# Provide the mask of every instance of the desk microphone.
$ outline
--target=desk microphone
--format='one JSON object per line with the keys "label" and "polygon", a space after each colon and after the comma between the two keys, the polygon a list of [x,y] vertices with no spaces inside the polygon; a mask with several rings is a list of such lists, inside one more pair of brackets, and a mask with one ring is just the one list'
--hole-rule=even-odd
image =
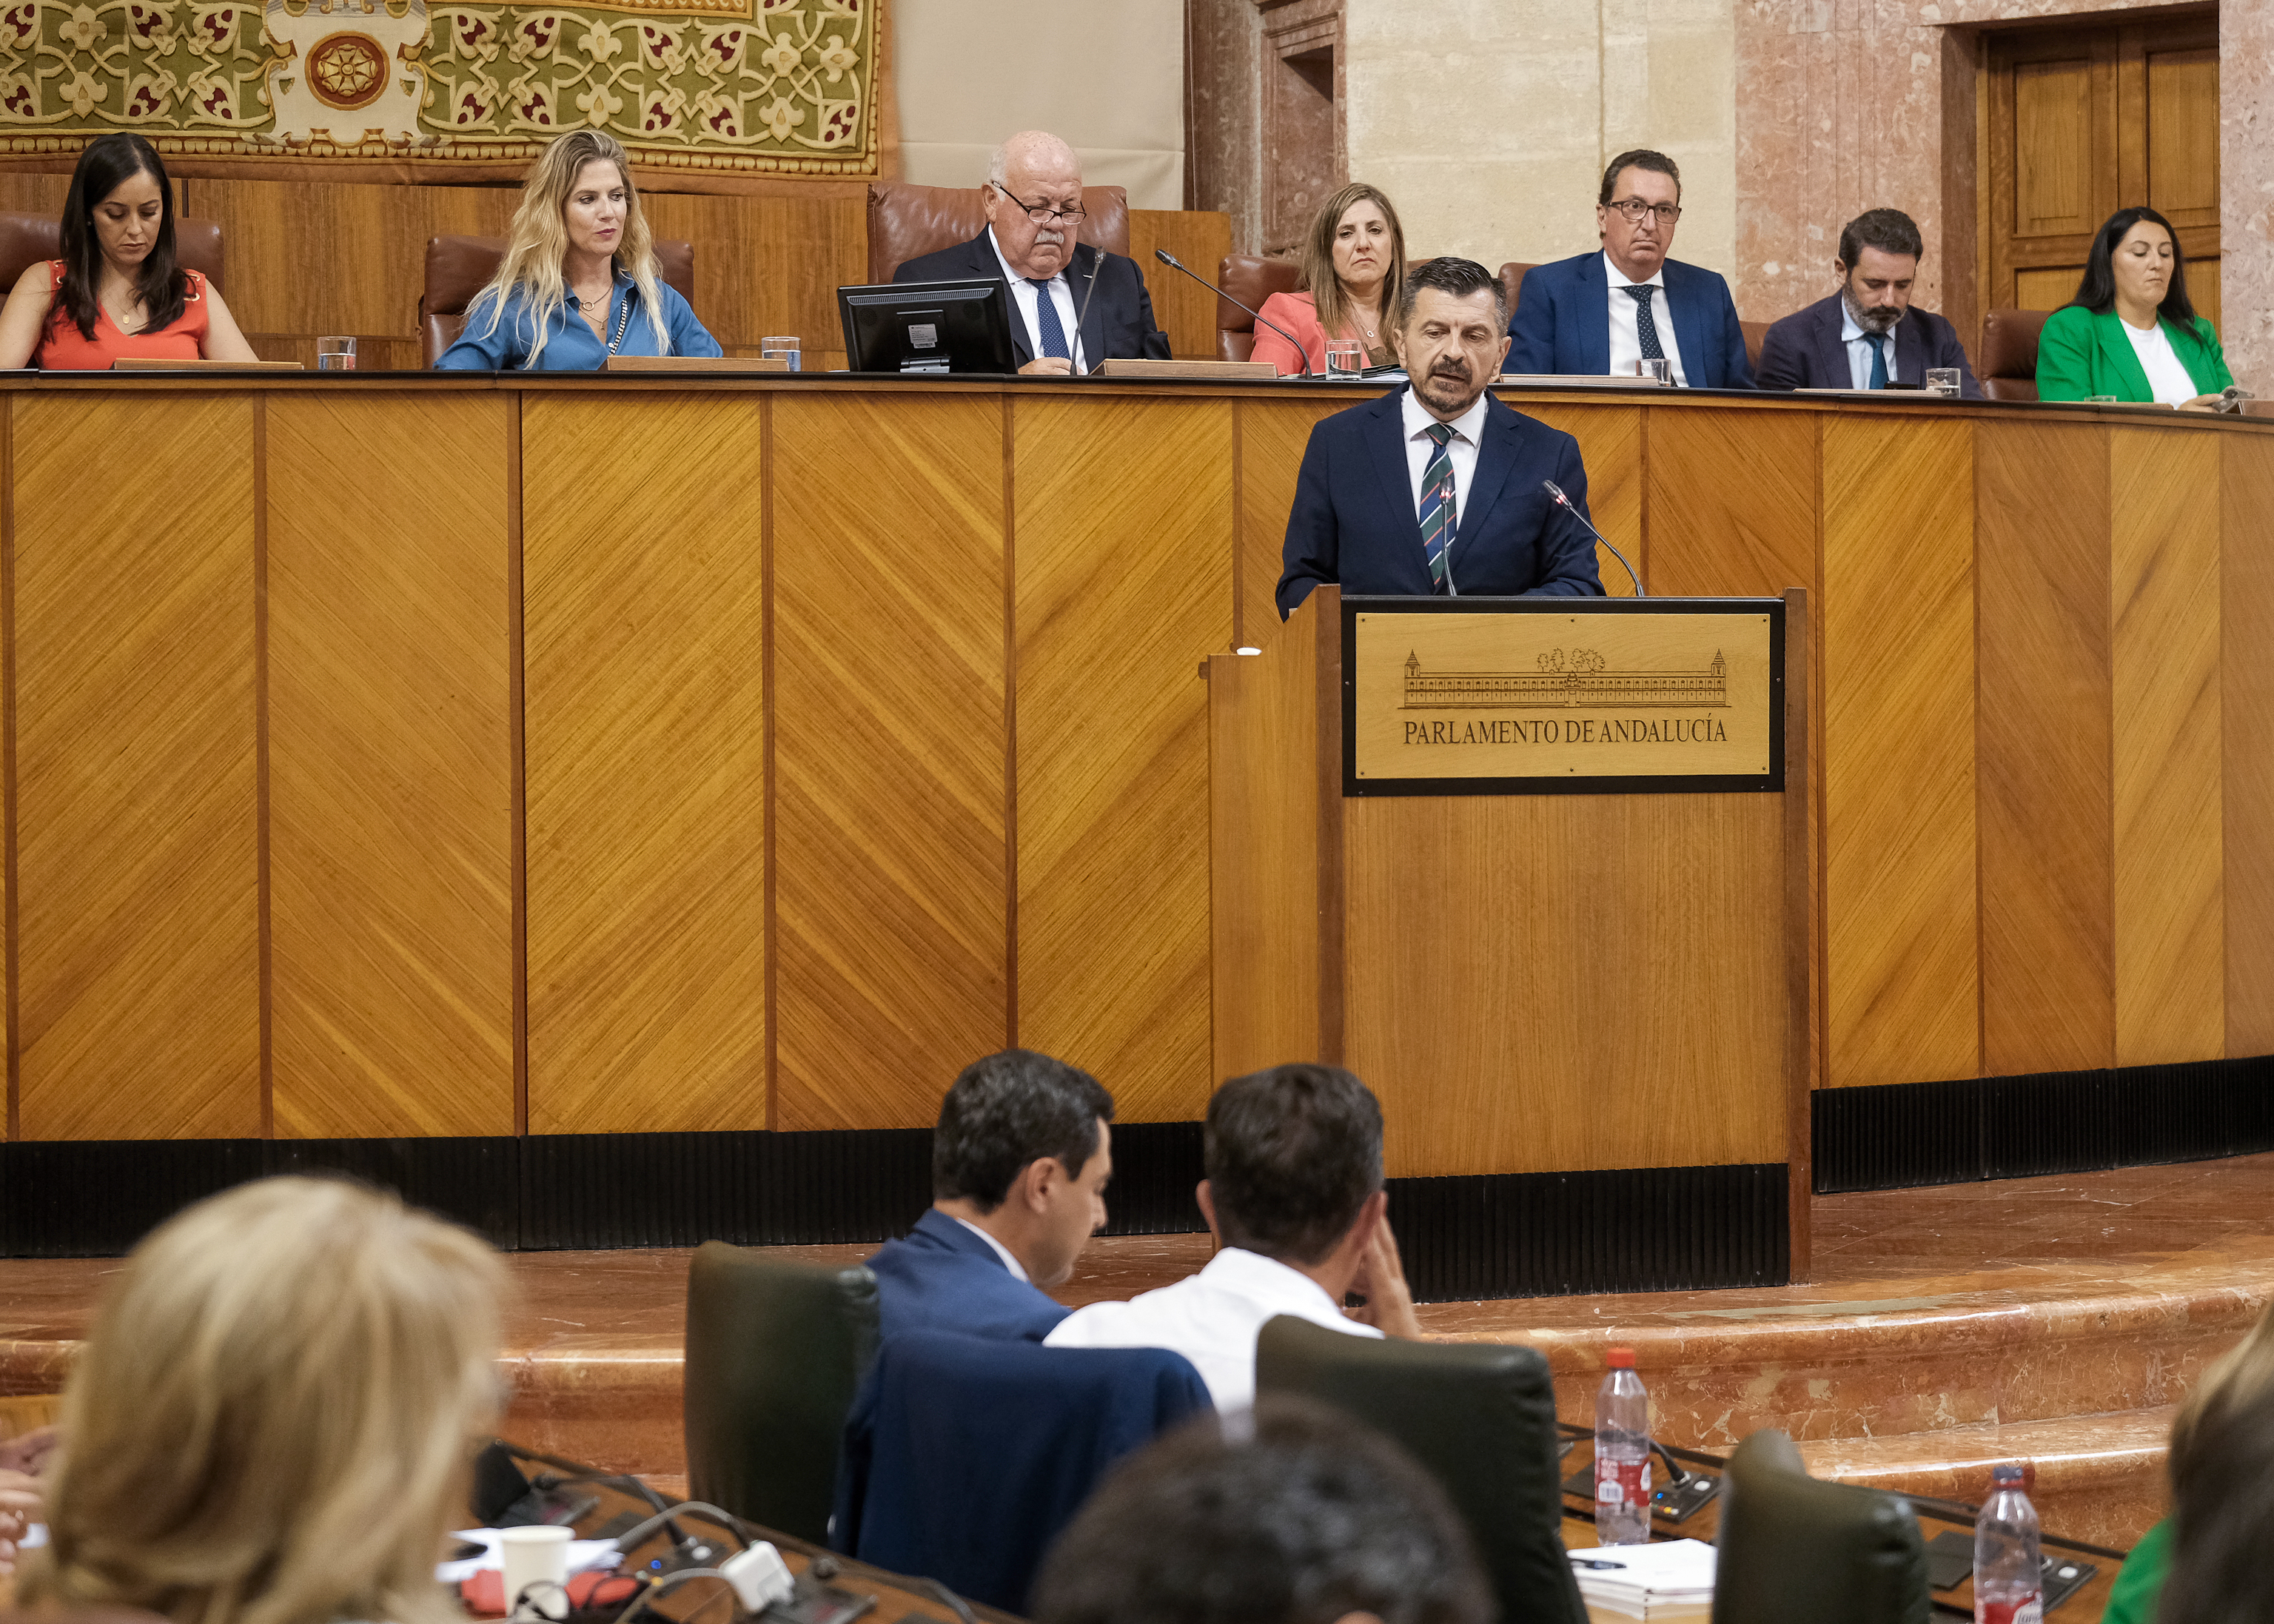
{"label": "desk microphone", "polygon": [[1571,513],[1600,544],[1613,553],[1628,573],[1634,585],[1636,597],[1642,598],[1647,595],[1632,567],[1619,552],[1570,500],[1562,489],[1552,481],[1542,481],[1542,487],[1554,501]]}
{"label": "desk microphone", "polygon": [[1167,251],[1156,249],[1156,257],[1159,261],[1183,273],[1253,317],[1259,322],[1288,341],[1296,350],[1303,363],[1302,377],[1307,379],[1314,375],[1308,365],[1307,352],[1282,327],[1261,316],[1260,312],[1232,297],[1219,287],[1192,271]]}

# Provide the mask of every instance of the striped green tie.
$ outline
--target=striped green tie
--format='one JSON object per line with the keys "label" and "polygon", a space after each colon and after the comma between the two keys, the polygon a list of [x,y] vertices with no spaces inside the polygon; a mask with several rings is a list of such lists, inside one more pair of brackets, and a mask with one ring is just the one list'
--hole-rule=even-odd
{"label": "striped green tie", "polygon": [[1434,595],[1446,591],[1446,551],[1457,530],[1456,480],[1447,445],[1456,432],[1450,425],[1435,424],[1425,431],[1437,447],[1423,475],[1419,517]]}

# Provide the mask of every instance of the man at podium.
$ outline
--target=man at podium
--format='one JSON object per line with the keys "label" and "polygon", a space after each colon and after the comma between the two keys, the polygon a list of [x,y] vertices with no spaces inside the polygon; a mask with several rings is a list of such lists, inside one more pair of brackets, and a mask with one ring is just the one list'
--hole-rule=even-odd
{"label": "man at podium", "polygon": [[[1320,421],[1310,436],[1287,526],[1276,600],[1283,620],[1321,583],[1337,583],[1350,593],[1424,596],[1602,596],[1593,539],[1585,525],[1585,474],[1576,440],[1504,406],[1488,392],[1509,349],[1505,294],[1497,278],[1472,260],[1441,257],[1412,271],[1400,294],[1392,337],[1411,380],[1403,390]],[[1544,482],[1560,485],[1578,512],[1555,502]]]}

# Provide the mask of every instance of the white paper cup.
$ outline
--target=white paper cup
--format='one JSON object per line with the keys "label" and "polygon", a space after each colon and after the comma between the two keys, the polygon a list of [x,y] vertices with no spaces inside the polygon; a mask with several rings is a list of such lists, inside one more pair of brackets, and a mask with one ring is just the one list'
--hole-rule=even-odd
{"label": "white paper cup", "polygon": [[569,1608],[563,1587],[568,1577],[568,1556],[572,1530],[563,1525],[531,1525],[499,1530],[499,1545],[502,1560],[503,1596],[510,1617],[517,1598],[532,1584],[541,1586],[530,1598],[531,1607],[550,1618],[564,1619]]}

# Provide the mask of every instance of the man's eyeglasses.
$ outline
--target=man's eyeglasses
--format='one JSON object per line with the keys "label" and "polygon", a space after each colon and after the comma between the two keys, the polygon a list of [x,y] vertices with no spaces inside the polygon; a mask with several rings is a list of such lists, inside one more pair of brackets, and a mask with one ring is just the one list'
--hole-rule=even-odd
{"label": "man's eyeglasses", "polygon": [[1660,226],[1671,227],[1679,220],[1682,211],[1679,206],[1663,203],[1653,206],[1638,199],[1627,199],[1611,203],[1606,206],[1620,214],[1631,224],[1638,225],[1646,214],[1653,214]]}
{"label": "man's eyeglasses", "polygon": [[1045,203],[1041,205],[1030,204],[1009,192],[1005,187],[990,183],[1000,194],[1023,209],[1035,224],[1045,226],[1057,222],[1077,223],[1086,218],[1086,211],[1078,201],[1070,207],[1059,208]]}

